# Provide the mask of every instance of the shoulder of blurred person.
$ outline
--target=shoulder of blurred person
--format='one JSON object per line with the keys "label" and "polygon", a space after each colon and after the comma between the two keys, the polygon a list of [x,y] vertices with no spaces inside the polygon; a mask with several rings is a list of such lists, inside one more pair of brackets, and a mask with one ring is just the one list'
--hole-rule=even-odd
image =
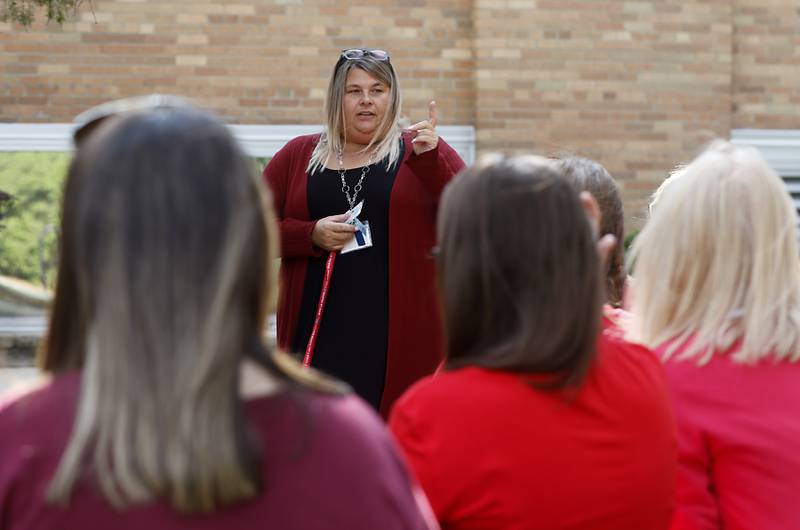
{"label": "shoulder of blurred person", "polygon": [[[244,410],[253,434],[258,438],[263,457],[261,465],[269,481],[263,491],[254,498],[198,519],[228,528],[250,528],[254,520],[269,520],[275,527],[309,529],[337,527],[353,529],[433,529],[436,525],[425,515],[430,511],[423,498],[415,492],[410,476],[385,427],[375,413],[341,384],[301,366],[284,354],[276,354],[277,365],[302,385],[298,387],[277,386],[254,374],[244,375],[242,393],[250,396],[244,402]],[[47,506],[42,492],[49,482],[71,432],[81,383],[80,371],[71,371],[56,376],[47,384],[7,403],[0,410],[0,502],[4,509],[0,519],[3,528],[24,528],[32,520],[39,520],[45,528],[58,528],[71,524],[88,529],[113,527],[123,516],[132,525],[158,524],[160,528],[183,528],[182,523],[175,523],[167,504],[162,500],[133,507],[122,513],[91,491],[93,487],[84,480],[80,483],[68,507]]]}
{"label": "shoulder of blurred person", "polygon": [[[570,390],[546,391],[535,389],[530,383],[541,376],[472,366],[438,373],[417,383],[396,403],[389,425],[422,485],[442,525],[459,528],[457,521],[490,514],[508,528],[525,528],[522,518],[552,523],[554,528],[573,513],[575,503],[581,505],[588,528],[666,528],[672,513],[676,467],[676,431],[661,363],[649,349],[626,341],[610,328],[598,336],[597,356],[577,394],[570,394]],[[532,512],[516,501],[521,480],[526,498],[546,499],[547,508]],[[608,527],[591,518],[598,512],[606,512]],[[558,500],[552,492],[570,490],[569,500]],[[625,480],[619,481],[619,465],[623,465]],[[622,497],[606,494],[611,491],[626,491]],[[477,508],[488,504],[496,507],[487,512]],[[598,444],[600,440],[613,440],[614,444]]]}
{"label": "shoulder of blurred person", "polygon": [[39,373],[32,377],[17,381],[13,381],[7,388],[0,393],[0,414],[7,407],[11,405],[15,402],[41,389],[49,384],[51,380],[50,376],[43,373]]}
{"label": "shoulder of blurred person", "polygon": [[[577,394],[571,387],[555,391],[535,389],[530,383],[542,380],[541,374],[530,374],[472,366],[451,370],[442,365],[433,376],[426,377],[411,387],[398,402],[392,413],[392,420],[397,420],[401,417],[408,419],[417,414],[427,417],[440,413],[447,416],[440,419],[444,422],[460,423],[459,417],[480,414],[483,409],[493,414],[495,402],[515,398],[526,398],[533,402],[539,400],[550,402],[555,401],[578,404],[583,400],[592,399],[599,386],[610,387],[623,403],[626,395],[638,396],[637,401],[653,410],[660,410],[671,423],[671,416],[666,393],[664,368],[654,352],[642,345],[627,341],[615,322],[611,320],[604,320],[604,330],[597,338],[597,356]],[[500,393],[494,393],[494,389],[504,390]]]}
{"label": "shoulder of blurred person", "polygon": [[691,344],[691,337],[674,347],[669,341],[656,348],[656,353],[663,356],[671,349],[671,354],[664,364],[666,379],[678,426],[679,474],[677,484],[677,511],[673,529],[720,528],[798,528],[800,515],[794,506],[792,493],[800,486],[800,458],[796,449],[800,443],[800,402],[797,398],[797,384],[800,379],[800,363],[777,361],[772,354],[752,363],[736,362],[734,357],[741,352],[742,340],[737,341],[728,349],[703,357],[681,358]]}

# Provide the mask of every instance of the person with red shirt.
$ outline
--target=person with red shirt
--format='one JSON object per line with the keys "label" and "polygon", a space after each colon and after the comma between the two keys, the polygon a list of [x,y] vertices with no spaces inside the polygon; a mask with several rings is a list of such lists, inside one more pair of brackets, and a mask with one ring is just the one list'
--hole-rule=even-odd
{"label": "person with red shirt", "polygon": [[675,429],[661,366],[652,353],[609,334],[599,334],[605,298],[598,246],[606,257],[616,238],[607,235],[596,245],[598,206],[587,192],[579,195],[553,162],[533,157],[486,159],[462,174],[445,189],[438,223],[439,251],[437,259],[446,339],[446,365],[439,375],[417,382],[396,404],[389,423],[444,529],[563,530],[666,530],[672,516],[676,467]]}
{"label": "person with red shirt", "polygon": [[629,337],[653,348],[664,361],[670,395],[674,404],[679,436],[679,469],[674,530],[784,530],[800,528],[800,511],[794,501],[800,486],[800,270],[798,265],[797,212],[783,181],[755,149],[718,141],[662,183],[651,204],[651,217],[633,245],[634,281]]}

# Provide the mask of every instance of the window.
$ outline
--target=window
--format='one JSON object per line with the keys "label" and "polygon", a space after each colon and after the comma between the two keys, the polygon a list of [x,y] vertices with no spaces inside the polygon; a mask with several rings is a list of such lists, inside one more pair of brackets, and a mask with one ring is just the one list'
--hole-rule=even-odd
{"label": "window", "polygon": [[[0,123],[0,366],[30,365],[35,347],[45,330],[47,309],[55,276],[57,235],[61,192],[72,146],[73,124],[14,124]],[[232,125],[231,129],[247,153],[254,158],[261,169],[286,142],[299,135],[321,131],[321,126],[293,125]],[[475,156],[475,135],[473,126],[440,126],[438,131],[459,153],[467,164],[473,163]],[[274,335],[274,322],[270,322],[271,330]]]}
{"label": "window", "polygon": [[751,129],[734,129],[731,134],[731,141],[735,144],[756,147],[765,158],[770,165],[785,181],[789,192],[794,200],[796,209],[800,212],[800,130],[773,130]]}

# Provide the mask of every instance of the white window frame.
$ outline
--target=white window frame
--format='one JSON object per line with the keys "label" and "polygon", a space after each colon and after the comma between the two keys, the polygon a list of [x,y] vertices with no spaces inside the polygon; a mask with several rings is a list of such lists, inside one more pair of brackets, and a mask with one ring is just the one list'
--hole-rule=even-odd
{"label": "white window frame", "polygon": [[800,129],[788,130],[742,129],[734,129],[731,133],[731,142],[735,144],[756,147],[775,171],[782,176],[800,176]]}
{"label": "white window frame", "polygon": [[785,180],[788,190],[792,196],[796,207],[800,213],[800,183],[798,179],[800,175],[800,130],[733,129],[731,133],[731,142],[737,145],[756,147],[762,155],[774,170]]}
{"label": "white window frame", "polygon": [[[65,123],[0,123],[0,151],[72,152],[73,148],[72,137],[76,125]],[[256,157],[271,157],[290,140],[296,136],[315,133],[322,130],[322,126],[308,125],[231,125],[230,128],[248,155]],[[475,131],[473,126],[455,126],[438,126],[438,132],[459,154],[467,164],[473,163],[475,158]],[[40,336],[45,332],[46,318],[39,316],[0,318],[0,337],[21,335],[30,336]],[[274,334],[274,321],[270,321],[270,332]]]}
{"label": "white window frame", "polygon": [[[0,128],[0,151],[55,151],[64,152],[73,150],[72,135],[75,125],[60,123],[37,124],[25,123],[1,123]],[[322,126],[314,125],[231,125],[230,128],[248,154],[255,157],[271,157],[290,140],[296,136],[315,133],[322,130]],[[459,154],[467,164],[473,163],[475,158],[475,131],[473,126],[453,125],[437,127],[438,132]]]}

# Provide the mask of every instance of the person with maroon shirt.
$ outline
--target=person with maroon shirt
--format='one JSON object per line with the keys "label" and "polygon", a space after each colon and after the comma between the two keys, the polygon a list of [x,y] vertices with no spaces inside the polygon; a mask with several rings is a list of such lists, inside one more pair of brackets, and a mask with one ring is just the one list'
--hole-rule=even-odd
{"label": "person with maroon shirt", "polygon": [[579,195],[552,161],[533,157],[497,158],[481,161],[454,180],[444,192],[438,222],[439,250],[437,261],[447,343],[445,370],[414,385],[397,401],[389,423],[443,527],[455,530],[501,529],[506,530],[667,530],[673,510],[676,468],[676,435],[661,365],[650,351],[623,341],[610,329],[600,334],[605,291],[599,255],[607,256],[616,238],[607,234],[596,244],[598,206],[587,192]]}
{"label": "person with maroon shirt", "polygon": [[303,367],[284,354],[270,350],[262,338],[273,281],[269,274],[275,235],[266,192],[225,125],[211,115],[182,103],[108,116],[80,144],[67,176],[63,203],[58,277],[51,319],[39,362],[50,377],[42,387],[0,405],[0,530],[241,528],[429,530],[436,527],[379,417],[342,384]]}
{"label": "person with maroon shirt", "polygon": [[[278,345],[301,355],[308,350],[317,317],[320,295],[330,254],[338,251],[312,353],[306,355],[311,365],[343,380],[385,417],[395,399],[414,381],[433,372],[442,358],[442,338],[431,251],[435,243],[434,226],[441,190],[464,165],[459,156],[436,132],[437,110],[435,102],[430,102],[428,119],[403,130],[400,125],[401,107],[399,82],[386,51],[356,48],[342,51],[331,76],[326,101],[327,118],[324,133],[295,138],[276,154],[264,170],[264,177],[273,192],[281,237],[281,281],[277,317]],[[370,242],[366,245],[361,231],[347,221],[349,212],[359,208],[358,226],[365,226]],[[356,250],[348,252],[347,243]]]}

